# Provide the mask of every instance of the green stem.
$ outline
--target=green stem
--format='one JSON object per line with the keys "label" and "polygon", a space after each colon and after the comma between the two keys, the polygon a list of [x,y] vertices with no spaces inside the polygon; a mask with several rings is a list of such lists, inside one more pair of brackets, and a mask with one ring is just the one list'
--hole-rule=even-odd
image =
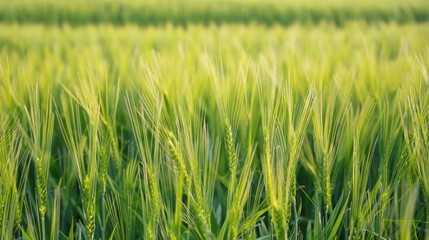
{"label": "green stem", "polygon": [[295,240],[299,239],[298,238],[298,216],[297,211],[296,204],[293,204],[295,219],[295,230],[296,228],[295,233]]}
{"label": "green stem", "polygon": [[101,228],[101,234],[102,240],[105,240],[106,239],[105,234],[106,223],[105,212],[105,194],[103,191],[102,196],[102,221],[103,221],[101,225],[102,225]]}
{"label": "green stem", "polygon": [[45,224],[45,217],[42,217],[41,221],[42,219],[42,239],[45,240],[46,240]]}
{"label": "green stem", "polygon": [[[429,198],[427,198],[426,201],[426,222],[425,226],[426,224],[425,228],[428,229],[429,229]],[[426,232],[425,237],[427,239],[429,239],[429,232]]]}
{"label": "green stem", "polygon": [[327,240],[327,231],[326,227],[328,222],[328,208],[326,208],[325,211],[325,221],[324,226],[325,224],[324,229],[325,229],[324,232],[324,239]]}

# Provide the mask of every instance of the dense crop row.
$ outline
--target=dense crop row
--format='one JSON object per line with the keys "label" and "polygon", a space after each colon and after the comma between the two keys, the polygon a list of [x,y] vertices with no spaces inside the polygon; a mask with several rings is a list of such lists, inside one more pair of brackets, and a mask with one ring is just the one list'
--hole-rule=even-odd
{"label": "dense crop row", "polygon": [[350,23],[343,29],[329,23],[318,28],[297,26],[268,28],[260,25],[244,26],[190,26],[186,29],[166,26],[154,28],[95,26],[57,28],[38,25],[0,25],[0,234],[2,239],[10,239],[14,236],[29,239],[85,238],[144,239],[248,239],[283,238],[331,239],[353,237],[360,239],[411,239],[428,237],[429,204],[429,51],[427,47],[429,28],[428,24],[370,26],[364,23]]}
{"label": "dense crop row", "polygon": [[429,20],[429,5],[427,1],[417,0],[409,2],[391,1],[387,4],[367,1],[351,2],[331,1],[325,4],[315,1],[274,1],[270,2],[236,1],[200,1],[196,2],[178,1],[111,1],[107,0],[85,1],[55,1],[51,0],[33,1],[19,0],[15,1],[0,1],[0,22],[34,23],[79,25],[107,23],[118,25],[130,24],[147,25],[162,25],[168,23],[185,26],[191,24],[209,24],[248,23],[255,22],[267,25],[289,25],[294,23],[313,24],[324,22],[328,22],[338,25],[343,25],[349,21],[358,20],[371,23],[378,22],[394,22],[398,23],[425,22]]}

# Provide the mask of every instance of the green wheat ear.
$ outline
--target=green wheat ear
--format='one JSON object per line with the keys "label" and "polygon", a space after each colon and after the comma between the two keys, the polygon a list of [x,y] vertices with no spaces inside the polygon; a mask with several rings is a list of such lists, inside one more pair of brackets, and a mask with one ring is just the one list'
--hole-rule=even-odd
{"label": "green wheat ear", "polygon": [[150,192],[151,204],[154,209],[153,214],[153,219],[158,220],[159,216],[160,216],[160,212],[159,210],[161,205],[160,204],[159,190],[158,188],[156,176],[154,172],[150,170],[149,170],[148,174],[149,186]]}
{"label": "green wheat ear", "polygon": [[228,166],[231,173],[231,174],[235,174],[236,169],[237,165],[237,159],[235,150],[234,146],[234,142],[232,130],[229,120],[226,118],[224,122],[225,124],[225,138],[226,148],[228,160]]}
{"label": "green wheat ear", "polygon": [[275,233],[277,235],[277,239],[281,239],[285,237],[286,235],[286,221],[284,213],[282,209],[282,204],[278,204],[278,203],[276,200],[272,205],[272,219],[274,227]]}
{"label": "green wheat ear", "polygon": [[15,220],[15,225],[18,229],[22,222],[22,212],[20,203],[19,199],[19,195],[16,187],[14,187],[13,190],[15,197],[15,217],[14,222]]}
{"label": "green wheat ear", "polygon": [[282,239],[279,236],[285,236],[285,217],[283,213],[281,204],[277,203],[273,179],[272,180],[271,162],[271,154],[270,137],[268,129],[265,127],[263,128],[264,146],[264,168],[266,173],[265,179],[268,199],[270,206],[269,210],[274,227],[275,234],[278,236],[278,239]]}
{"label": "green wheat ear", "polygon": [[271,171],[271,164],[270,166],[271,160],[271,155],[270,138],[268,130],[265,126],[263,130],[264,140],[264,162],[266,167],[265,168],[266,173],[267,173],[265,177],[266,179],[267,190],[268,198],[270,204],[273,204],[275,196],[274,194],[273,183]]}
{"label": "green wheat ear", "polygon": [[40,213],[42,217],[44,217],[46,213],[47,193],[47,189],[46,182],[47,184],[46,174],[44,174],[44,168],[42,160],[38,157],[36,160],[37,178],[36,183],[37,191],[39,199],[38,205],[39,213]]}
{"label": "green wheat ear", "polygon": [[168,140],[169,154],[170,159],[173,161],[173,167],[176,174],[180,176],[181,172],[181,170],[179,160],[179,153],[177,152],[175,144],[173,142],[174,140],[171,135]]}
{"label": "green wheat ear", "polygon": [[86,234],[88,239],[92,239],[95,229],[95,199],[92,195],[91,190],[91,185],[90,180],[88,176],[85,176],[83,184],[83,202],[84,208],[85,226]]}
{"label": "green wheat ear", "polygon": [[169,156],[171,160],[172,160],[174,165],[174,169],[178,175],[179,177],[183,177],[185,182],[185,186],[189,187],[190,183],[190,179],[186,169],[186,166],[183,158],[183,154],[181,149],[173,133],[169,132],[168,134],[169,136],[168,142],[169,152]]}
{"label": "green wheat ear", "polygon": [[[230,180],[228,190],[228,203],[230,210],[231,219],[235,219],[236,215],[234,207],[234,202],[237,196],[236,193],[237,163],[237,159],[234,138],[231,125],[228,119],[229,118],[225,118],[224,123],[225,145],[228,161],[228,166],[230,173]],[[236,239],[238,234],[238,230],[236,225],[232,224],[230,228],[230,233],[229,238]]]}
{"label": "green wheat ear", "polygon": [[324,156],[323,165],[323,172],[324,186],[325,190],[323,194],[325,195],[325,199],[326,203],[325,202],[326,211],[331,211],[332,205],[331,201],[332,202],[331,198],[332,198],[331,192],[332,190],[331,185],[330,174],[328,168],[328,164],[326,158],[326,156]]}
{"label": "green wheat ear", "polygon": [[104,146],[102,146],[100,150],[100,154],[101,160],[99,164],[99,181],[101,188],[103,192],[103,194],[106,190],[107,173],[108,167],[108,159],[107,148]]}
{"label": "green wheat ear", "polygon": [[122,161],[121,156],[119,151],[119,147],[117,138],[111,125],[109,124],[107,124],[107,128],[109,136],[111,140],[113,153],[113,157],[116,169],[118,174],[122,173],[121,172],[122,166]]}

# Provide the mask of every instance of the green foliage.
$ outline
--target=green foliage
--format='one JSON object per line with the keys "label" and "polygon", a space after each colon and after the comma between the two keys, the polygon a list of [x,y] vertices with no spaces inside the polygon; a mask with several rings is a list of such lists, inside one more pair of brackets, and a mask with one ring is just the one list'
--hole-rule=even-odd
{"label": "green foliage", "polygon": [[[423,239],[428,237],[429,207],[429,102],[428,51],[429,25],[425,23],[403,25],[398,22],[370,24],[373,20],[343,11],[354,16],[339,25],[329,20],[318,25],[266,26],[264,21],[250,25],[190,25],[186,28],[170,26],[141,28],[136,26],[88,25],[80,27],[0,24],[0,200],[0,239],[264,239]],[[227,17],[232,3],[225,8],[221,19],[233,23]],[[261,7],[261,13],[251,9],[257,17],[266,16],[267,8]],[[124,6],[141,5],[129,0]],[[94,23],[83,17],[76,22]],[[208,1],[199,7],[213,6],[213,2]],[[9,4],[10,9],[27,2]],[[79,3],[70,13],[81,11]],[[114,21],[107,11],[106,21]],[[95,11],[91,3],[86,11]],[[305,14],[313,7],[298,12]],[[253,7],[259,3],[245,3]],[[37,4],[55,4],[41,1]]]}

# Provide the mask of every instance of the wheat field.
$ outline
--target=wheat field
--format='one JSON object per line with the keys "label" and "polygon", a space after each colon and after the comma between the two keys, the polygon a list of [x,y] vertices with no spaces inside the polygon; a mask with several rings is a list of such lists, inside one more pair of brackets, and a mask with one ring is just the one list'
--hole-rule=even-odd
{"label": "wheat field", "polygon": [[[364,2],[358,7],[333,2],[325,6],[250,3],[234,1],[228,7],[209,0],[199,5],[162,2],[152,16],[138,15],[137,7],[156,9],[157,2],[115,1],[99,0],[90,4],[43,0],[31,1],[0,2],[0,42],[0,239],[296,239],[429,239],[429,22],[428,5],[421,1],[373,5]],[[270,18],[270,9],[277,5],[290,11],[278,18]],[[118,21],[118,9],[135,12]],[[243,11],[233,19],[235,6],[245,6]],[[57,12],[57,18],[48,17],[51,10]],[[168,16],[168,9],[177,9],[174,15]],[[103,13],[97,6],[112,10]],[[182,6],[187,6],[188,12],[180,12]]]}

